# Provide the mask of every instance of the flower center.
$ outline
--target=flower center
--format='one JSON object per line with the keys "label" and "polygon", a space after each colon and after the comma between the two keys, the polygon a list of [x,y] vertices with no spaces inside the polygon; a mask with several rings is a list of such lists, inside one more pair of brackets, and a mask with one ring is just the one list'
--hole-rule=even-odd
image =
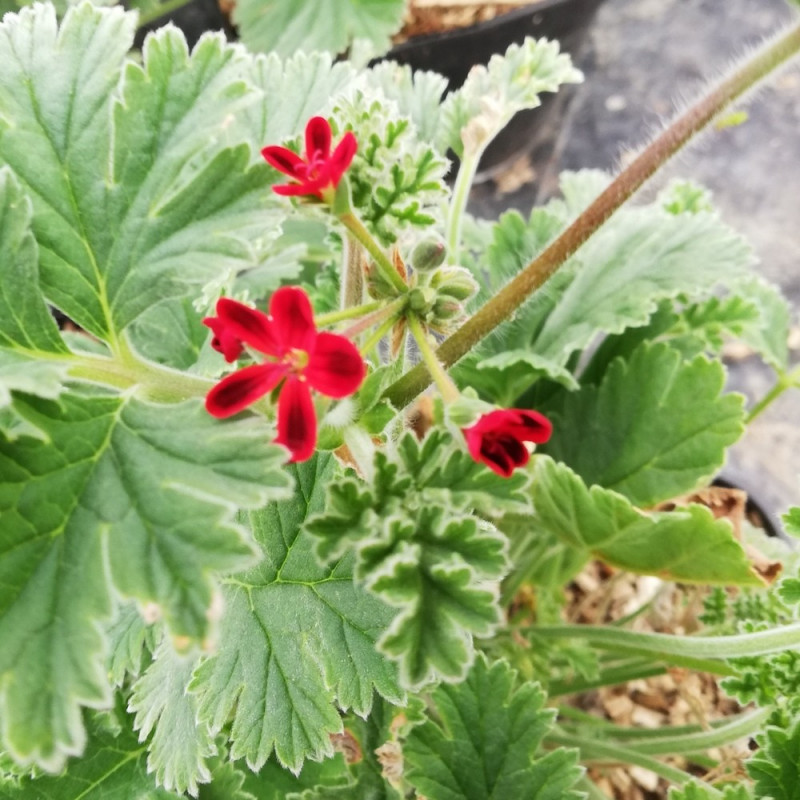
{"label": "flower center", "polygon": [[309,354],[305,351],[297,348],[293,348],[283,357],[283,362],[287,367],[289,371],[299,375],[308,366],[309,360]]}

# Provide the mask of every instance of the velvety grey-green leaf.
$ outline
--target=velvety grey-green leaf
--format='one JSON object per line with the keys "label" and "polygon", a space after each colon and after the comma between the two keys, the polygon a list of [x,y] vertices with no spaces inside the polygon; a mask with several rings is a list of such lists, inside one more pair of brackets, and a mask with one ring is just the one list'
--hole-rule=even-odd
{"label": "velvety grey-green leaf", "polygon": [[532,496],[535,512],[530,518],[527,536],[535,542],[540,531],[565,543],[578,553],[585,553],[632,572],[657,575],[667,579],[685,582],[733,585],[761,585],[731,527],[727,520],[716,520],[706,507],[694,504],[668,512],[643,512],[637,509],[621,494],[596,486],[589,487],[568,467],[544,456],[536,456]]}
{"label": "velvety grey-green leaf", "polygon": [[246,124],[250,140],[264,145],[279,145],[292,138],[302,136],[306,123],[312,116],[320,114],[327,115],[333,100],[354,81],[356,71],[348,61],[335,62],[330,53],[293,51],[284,60],[274,53],[253,59],[248,74],[250,82],[265,93],[264,102],[244,109],[236,124]]}
{"label": "velvety grey-green leaf", "polygon": [[166,637],[155,652],[150,666],[136,682],[127,709],[135,714],[133,726],[142,741],[153,735],[148,744],[147,771],[154,775],[158,786],[180,794],[187,793],[196,797],[199,783],[207,783],[212,779],[207,760],[216,753],[213,737],[205,724],[197,720],[197,698],[186,691],[197,660],[196,653],[178,654]]}
{"label": "velvety grey-green leaf", "polygon": [[231,519],[236,507],[253,507],[286,492],[288,480],[281,468],[284,449],[268,444],[269,430],[255,419],[224,423],[212,419],[196,401],[172,406],[151,405],[128,397],[62,395],[58,403],[28,397],[15,403],[20,414],[45,433],[47,441],[24,438],[0,445],[0,512],[5,528],[0,560],[0,663],[3,743],[13,755],[58,770],[67,754],[81,753],[85,740],[80,707],[108,704],[110,679],[104,665],[106,645],[99,624],[110,616],[114,593],[156,606],[174,634],[201,637],[206,633],[214,573],[235,569],[252,560],[253,546]]}
{"label": "velvety grey-green leaf", "polygon": [[4,348],[37,352],[64,353],[67,349],[59,334],[57,327],[43,300],[39,287],[38,264],[38,247],[31,231],[32,205],[13,173],[4,166],[0,171],[0,348]]}
{"label": "velvety grey-green leaf", "polygon": [[261,564],[227,583],[218,653],[201,664],[191,685],[199,700],[199,718],[217,732],[232,718],[230,733],[232,758],[245,758],[252,769],[261,769],[273,751],[281,764],[296,772],[307,758],[317,760],[333,753],[330,735],[342,729],[337,707],[350,708],[363,715],[369,711],[375,691],[395,701],[402,697],[392,665],[375,650],[375,642],[391,621],[393,611],[352,581],[352,560],[345,560],[328,569],[320,566],[313,553],[313,538],[300,529],[307,515],[321,509],[327,484],[333,472],[333,457],[322,455],[290,469],[296,481],[295,496],[288,501],[272,503],[249,518],[261,551]]}
{"label": "velvety grey-green leaf", "polygon": [[559,800],[571,796],[569,790],[581,774],[575,750],[559,749],[537,759],[537,751],[555,716],[554,711],[545,707],[546,695],[537,685],[527,683],[515,689],[516,675],[504,661],[491,664],[480,654],[466,679],[458,685],[443,684],[432,692],[432,700],[437,716],[412,730],[403,747],[407,781],[430,800],[505,800],[509,798],[524,798],[528,800]]}
{"label": "velvety grey-green leaf", "polygon": [[701,356],[689,362],[683,361],[679,352],[662,343],[644,343],[635,350],[628,362],[618,359],[611,363],[600,386],[585,386],[579,391],[561,397],[548,412],[555,430],[550,441],[540,449],[572,467],[588,485],[596,484],[620,492],[640,507],[648,507],[691,490],[714,474],[724,462],[725,449],[736,441],[744,430],[742,396],[722,393],[726,372],[721,364]]}
{"label": "velvety grey-green leaf", "polygon": [[267,52],[274,51],[283,56],[289,56],[300,50],[310,51],[323,50],[335,54],[343,53],[355,39],[368,39],[378,54],[389,48],[389,37],[401,26],[405,0],[339,0],[335,3],[326,5],[323,12],[319,6],[294,0],[240,0],[235,7],[233,20],[245,45],[254,52]]}
{"label": "velvety grey-green leaf", "polygon": [[250,166],[251,154],[247,146],[225,148],[243,141],[231,119],[259,94],[243,80],[250,62],[243,52],[225,44],[221,36],[204,36],[190,58],[182,33],[168,28],[147,39],[143,66],[123,62],[131,42],[136,19],[119,8],[99,9],[86,2],[69,10],[59,29],[51,6],[38,5],[6,18],[0,26],[0,61],[5,66],[0,82],[0,163],[11,165],[34,203],[33,231],[40,246],[41,283],[45,296],[86,330],[113,344],[122,329],[158,300],[189,295],[221,271],[257,264],[270,234],[270,171],[264,163]]}
{"label": "velvety grey-green leaf", "polygon": [[628,327],[645,325],[660,300],[686,292],[693,296],[741,276],[752,262],[752,254],[746,242],[712,214],[686,214],[676,217],[652,208],[628,210],[617,222],[601,229],[576,255],[582,266],[543,325],[531,339],[535,351],[563,364],[569,354],[588,345],[599,332],[617,333]]}
{"label": "velvety grey-green leaf", "polygon": [[22,778],[18,788],[0,786],[0,800],[180,800],[178,795],[156,787],[154,777],[148,773],[146,765],[146,745],[139,742],[130,725],[130,719],[119,710],[114,720],[108,721],[106,713],[89,718],[89,735],[84,756],[70,760],[65,770],[57,775],[44,775],[34,779]]}

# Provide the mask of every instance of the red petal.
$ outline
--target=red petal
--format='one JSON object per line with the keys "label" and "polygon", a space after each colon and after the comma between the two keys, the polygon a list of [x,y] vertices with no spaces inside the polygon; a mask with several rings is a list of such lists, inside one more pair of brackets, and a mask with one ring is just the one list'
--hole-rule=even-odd
{"label": "red petal", "polygon": [[307,162],[311,162],[317,153],[327,160],[330,155],[332,133],[330,125],[327,119],[319,116],[314,116],[308,121],[305,131],[306,157]]}
{"label": "red petal", "polygon": [[358,350],[350,340],[340,335],[324,332],[317,335],[316,343],[313,351],[310,355],[309,363],[304,372],[310,386],[314,389],[330,397],[339,398],[352,394],[359,388],[365,376],[365,364]]}
{"label": "red petal", "polygon": [[524,441],[540,444],[547,442],[552,434],[552,424],[549,419],[540,413],[532,410],[515,409],[519,418],[518,427],[515,432],[518,437]]}
{"label": "red petal", "polygon": [[340,143],[336,147],[329,161],[330,177],[334,186],[338,185],[342,175],[350,165],[357,151],[357,140],[352,132],[347,132]]}
{"label": "red petal", "polygon": [[318,196],[318,192],[309,186],[308,182],[305,181],[301,183],[294,183],[275,185],[272,187],[272,191],[281,196],[302,196],[311,195]]}
{"label": "red petal", "polygon": [[290,449],[292,462],[305,461],[313,455],[317,439],[317,431],[315,411],[309,388],[307,383],[290,375],[281,390],[278,401],[277,427],[278,433],[275,441]]}
{"label": "red petal", "polygon": [[237,371],[227,376],[211,389],[206,398],[205,404],[208,412],[218,418],[225,418],[237,413],[273,389],[285,374],[286,370],[282,364],[274,363],[265,363],[250,366]]}
{"label": "red petal", "polygon": [[223,321],[216,317],[207,317],[202,320],[203,324],[210,328],[214,334],[210,345],[216,350],[224,355],[225,359],[230,363],[236,360],[241,354],[244,348],[241,341],[231,333],[227,326]]}
{"label": "red petal", "polygon": [[267,146],[262,149],[261,153],[265,160],[274,168],[292,177],[299,177],[303,173],[298,173],[298,167],[305,166],[305,161],[292,151],[287,148],[280,146]]}
{"label": "red petal", "polygon": [[293,348],[310,353],[314,348],[314,343],[317,335],[311,305],[307,295],[301,288],[289,286],[281,288],[275,291],[270,300],[269,308],[273,321],[276,338],[280,340],[281,351],[277,355],[284,355],[288,350]]}
{"label": "red petal", "polygon": [[243,342],[268,355],[279,355],[280,339],[273,322],[264,313],[232,299],[223,297],[218,300],[216,308],[219,319],[224,326],[226,335],[231,336]]}

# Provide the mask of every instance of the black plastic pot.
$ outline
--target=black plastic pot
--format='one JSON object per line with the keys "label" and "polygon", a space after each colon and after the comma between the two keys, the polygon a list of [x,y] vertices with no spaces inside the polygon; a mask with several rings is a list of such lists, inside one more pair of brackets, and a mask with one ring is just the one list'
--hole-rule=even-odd
{"label": "black plastic pot", "polygon": [[[511,43],[521,43],[526,37],[555,39],[577,61],[596,12],[604,0],[541,0],[477,25],[447,32],[416,37],[393,48],[385,57],[414,68],[438,72],[448,79],[450,89],[460,88],[473,64],[487,64],[492,55],[503,53]],[[488,175],[524,152],[536,151],[537,158],[549,157],[555,144],[561,121],[573,93],[570,86],[565,86],[556,94],[544,93],[541,107],[519,113],[488,148],[481,162],[481,174]]]}

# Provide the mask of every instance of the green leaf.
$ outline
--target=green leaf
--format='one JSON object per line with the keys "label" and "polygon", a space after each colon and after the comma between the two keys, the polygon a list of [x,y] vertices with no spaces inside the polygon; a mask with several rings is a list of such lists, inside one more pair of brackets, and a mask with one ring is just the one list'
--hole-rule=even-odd
{"label": "green leaf", "polygon": [[457,685],[442,685],[433,691],[432,700],[439,721],[430,720],[412,730],[404,746],[405,776],[409,783],[430,800],[505,800],[509,798],[524,798],[528,800],[562,800],[576,796],[569,789],[581,775],[575,750],[558,749],[536,759],[536,752],[553,721],[556,712],[545,707],[546,695],[537,685],[527,683],[515,689],[516,673],[503,662],[490,663],[480,654],[465,681]]}
{"label": "green leaf", "polygon": [[114,687],[121,687],[127,675],[138,677],[154,651],[163,632],[161,626],[146,622],[135,603],[128,603],[117,610],[117,614],[107,630],[109,642],[109,678]]}
{"label": "green leaf", "polygon": [[257,52],[274,51],[283,56],[288,56],[299,50],[311,51],[324,50],[334,54],[343,53],[357,39],[366,39],[371,43],[377,55],[389,48],[389,37],[401,27],[405,0],[342,0],[325,7],[324,14],[316,4],[294,0],[240,0],[234,8],[233,21],[238,28],[243,43],[251,50]]}
{"label": "green leaf", "polygon": [[541,92],[556,92],[561,84],[582,82],[582,74],[574,68],[568,54],[560,52],[558,42],[526,37],[523,43],[510,45],[504,55],[494,54],[487,65],[478,65],[472,68],[461,88],[448,96],[443,106],[442,142],[463,159],[466,152],[471,155],[479,154],[519,110],[539,107]]}
{"label": "green leaf", "polygon": [[660,300],[688,292],[692,296],[707,292],[714,286],[742,276],[752,261],[751,251],[744,241],[713,214],[669,215],[654,208],[628,209],[616,223],[603,228],[576,254],[582,266],[541,327],[532,338],[532,345],[537,352],[562,365],[571,353],[588,345],[599,332],[618,333],[627,328],[646,324]]}
{"label": "green leaf", "polygon": [[448,88],[447,79],[436,73],[419,70],[413,71],[410,66],[390,61],[382,61],[365,71],[364,76],[370,85],[377,87],[385,97],[396,103],[401,114],[410,117],[421,140],[433,145],[440,139],[441,101]]}
{"label": "green leaf", "polygon": [[46,297],[86,330],[114,345],[121,331],[155,303],[173,297],[190,296],[222,270],[258,265],[262,250],[273,235],[275,216],[270,214],[270,171],[266,163],[248,167],[252,155],[246,144],[225,149],[227,144],[238,144],[236,114],[260,95],[243,80],[251,63],[245,52],[227,45],[219,34],[203,37],[189,57],[184,37],[175,29],[163,29],[146,40],[142,66],[123,62],[132,40],[136,19],[119,8],[99,9],[86,2],[68,10],[59,31],[52,6],[41,4],[6,17],[0,27],[0,61],[4,66],[0,87],[0,160],[13,168],[34,203],[33,231],[40,245],[41,284]]}
{"label": "green leaf", "polygon": [[420,137],[411,119],[400,115],[395,104],[374,91],[356,91],[340,99],[334,106],[334,116],[340,129],[352,129],[360,145],[347,175],[352,192],[352,202],[360,217],[385,245],[391,244],[409,227],[427,228],[437,222],[441,223],[442,211],[441,206],[449,191],[443,179],[450,166],[446,158]]}
{"label": "green leaf", "polygon": [[769,726],[758,739],[760,748],[745,764],[748,773],[755,782],[755,797],[773,800],[794,800],[800,780],[800,722],[796,721],[787,729]]}
{"label": "green leaf", "polygon": [[186,690],[197,660],[196,654],[178,654],[168,639],[164,639],[154,654],[152,663],[135,684],[127,709],[135,713],[134,728],[139,731],[139,739],[143,741],[153,733],[148,749],[147,767],[160,787],[182,794],[188,792],[196,797],[199,783],[209,783],[211,776],[207,760],[216,753],[215,742],[206,725],[197,721],[197,700]]}
{"label": "green leaf", "polygon": [[800,507],[793,507],[788,512],[783,515],[782,520],[788,534],[796,537],[800,537]]}
{"label": "green leaf", "polygon": [[546,410],[554,425],[553,438],[540,449],[574,468],[587,484],[597,484],[625,495],[637,506],[647,507],[689,491],[710,478],[724,462],[725,448],[734,443],[743,431],[743,397],[732,394],[721,395],[725,379],[725,371],[721,364],[700,356],[689,362],[682,361],[680,353],[665,344],[644,343],[635,350],[628,362],[618,359],[612,362],[599,386],[583,386],[580,391],[562,397],[558,407]]}
{"label": "green leaf", "polygon": [[146,767],[146,746],[139,743],[129,724],[129,719],[120,711],[110,720],[108,714],[90,715],[88,725],[89,735],[84,758],[70,760],[65,770],[58,775],[47,775],[34,778],[22,778],[17,789],[0,785],[0,800],[102,800],[178,800],[177,795],[157,788]]}
{"label": "green leaf", "polygon": [[378,642],[378,648],[399,663],[402,685],[417,688],[436,678],[460,679],[473,659],[472,636],[489,636],[499,622],[498,582],[507,569],[506,540],[491,524],[468,513],[476,508],[493,515],[505,509],[525,509],[528,505],[521,490],[528,480],[523,474],[505,480],[477,463],[442,430],[433,429],[421,444],[410,431],[401,438],[391,456],[379,451],[375,456],[373,480],[368,484],[352,476],[330,484],[323,512],[310,517],[305,528],[318,539],[316,553],[324,563],[332,563],[354,551],[356,558],[356,578],[383,601],[399,610],[392,624]]}
{"label": "green leaf", "polygon": [[58,354],[67,352],[54,320],[49,312],[39,291],[38,248],[30,229],[32,217],[32,205],[15,176],[4,166],[0,171],[0,347],[31,353],[44,352]]}
{"label": "green leaf", "polygon": [[318,760],[333,753],[330,735],[341,730],[341,720],[334,704],[364,715],[370,710],[375,689],[386,698],[401,701],[392,666],[375,649],[375,641],[393,618],[391,610],[352,581],[352,564],[345,560],[328,569],[320,566],[312,553],[313,539],[300,530],[306,516],[322,508],[325,485],[333,474],[333,457],[321,455],[290,470],[297,483],[293,499],[268,505],[264,510],[249,515],[254,534],[262,551],[262,562],[253,569],[235,576],[227,585],[218,653],[200,665],[190,688],[198,695],[200,720],[217,734],[231,717],[231,758],[245,758],[250,768],[259,771],[273,751],[282,765],[297,773],[306,759]]}
{"label": "green leaf", "polygon": [[[250,792],[256,800],[296,800],[301,797],[305,800],[304,792],[317,788],[333,791],[347,781],[347,769],[342,754],[338,753],[332,758],[328,758],[320,763],[306,761],[299,775],[295,775],[277,764],[272,758],[256,773],[245,769],[244,789]],[[228,800],[228,796],[220,795],[218,800]],[[199,800],[204,800],[202,788]],[[208,800],[217,800],[215,797]]]}
{"label": "green leaf", "polygon": [[0,435],[11,441],[26,436],[47,440],[47,433],[30,419],[25,417],[15,405],[15,392],[52,400],[59,396],[63,389],[63,382],[67,376],[67,364],[31,358],[17,352],[0,348]]}
{"label": "green leaf", "polygon": [[285,492],[288,479],[280,468],[284,449],[268,444],[268,429],[255,419],[222,423],[211,418],[196,400],[173,406],[152,405],[131,398],[64,394],[59,404],[34,398],[16,403],[20,413],[47,436],[47,442],[29,439],[0,444],[0,505],[4,534],[0,563],[0,703],[3,707],[2,736],[6,748],[21,761],[34,761],[49,770],[59,769],[66,755],[80,753],[85,741],[79,708],[109,703],[109,676],[104,667],[106,640],[98,625],[112,613],[112,596],[118,594],[157,608],[174,634],[200,638],[206,633],[213,574],[238,568],[252,560],[252,546],[231,518],[236,507],[253,507]]}
{"label": "green leaf", "polygon": [[[501,325],[466,361],[469,373],[459,366],[455,374],[497,401],[509,405],[536,379],[545,375],[571,389],[577,388],[571,356],[594,342],[601,333],[616,335],[629,328],[645,326],[664,300],[705,298],[715,286],[736,287],[749,273],[752,256],[747,244],[712,213],[669,215],[657,205],[619,212],[526,302],[512,321]],[[561,182],[566,203],[552,202],[543,209],[535,209],[527,223],[518,216],[504,215],[496,226],[493,241],[483,262],[488,262],[488,290],[492,292],[527,265],[588,197],[601,187],[602,175],[578,173]]]}
{"label": "green leaf", "polygon": [[529,538],[535,542],[540,531],[565,543],[575,550],[633,572],[655,575],[684,582],[760,586],[761,582],[751,569],[743,549],[726,520],[716,520],[706,507],[694,504],[668,512],[643,512],[637,509],[621,494],[596,486],[588,487],[570,468],[544,456],[535,456],[532,500],[535,510],[529,521]]}
{"label": "green leaf", "polygon": [[472,660],[472,636],[490,636],[501,621],[496,581],[506,572],[505,541],[492,526],[435,506],[421,509],[414,519],[389,517],[380,527],[379,532],[364,540],[358,552],[357,575],[371,592],[400,611],[378,644],[379,649],[399,664],[402,683],[411,688],[420,687],[436,679],[460,680]]}
{"label": "green leaf", "polygon": [[668,796],[669,800],[753,800],[754,796],[749,786],[742,783],[736,785],[724,784],[717,788],[712,788],[707,784],[693,780],[680,787],[670,787]]}

